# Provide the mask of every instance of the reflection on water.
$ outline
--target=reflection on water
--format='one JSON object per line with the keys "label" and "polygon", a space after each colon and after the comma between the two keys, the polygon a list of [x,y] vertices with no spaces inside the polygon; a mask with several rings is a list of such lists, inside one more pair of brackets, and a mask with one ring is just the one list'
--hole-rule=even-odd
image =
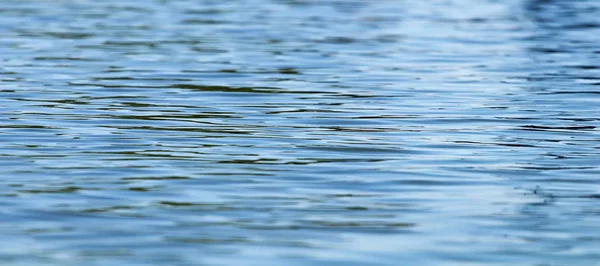
{"label": "reflection on water", "polygon": [[0,83],[1,238],[0,259],[4,265],[389,265],[407,264],[432,265],[591,265],[600,260],[596,251],[600,243],[597,177],[600,172],[599,116],[600,54],[600,3],[595,1],[483,0],[453,1],[314,1],[310,0],[186,1],[80,1],[0,1]]}

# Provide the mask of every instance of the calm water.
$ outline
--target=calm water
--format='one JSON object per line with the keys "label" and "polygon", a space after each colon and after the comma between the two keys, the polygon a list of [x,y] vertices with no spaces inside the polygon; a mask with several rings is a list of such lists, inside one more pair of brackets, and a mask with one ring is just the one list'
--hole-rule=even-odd
{"label": "calm water", "polygon": [[107,265],[600,265],[600,0],[443,0],[421,1],[381,0],[277,0],[183,1],[1,0],[0,4],[0,261],[4,265]]}

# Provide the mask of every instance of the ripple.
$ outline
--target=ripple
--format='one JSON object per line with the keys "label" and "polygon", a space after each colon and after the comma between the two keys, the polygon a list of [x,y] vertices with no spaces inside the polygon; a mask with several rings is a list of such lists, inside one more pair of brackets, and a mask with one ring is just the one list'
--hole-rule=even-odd
{"label": "ripple", "polygon": [[238,1],[76,1],[35,2],[29,1],[0,1],[1,17],[0,116],[0,204],[2,240],[10,244],[0,251],[4,265],[245,265],[270,264],[297,265],[413,265],[510,265],[591,265],[598,261],[599,238],[592,237],[600,221],[597,188],[600,156],[598,107],[599,61],[597,22],[600,5],[593,0],[569,1],[516,0],[512,1],[363,1],[270,0]]}

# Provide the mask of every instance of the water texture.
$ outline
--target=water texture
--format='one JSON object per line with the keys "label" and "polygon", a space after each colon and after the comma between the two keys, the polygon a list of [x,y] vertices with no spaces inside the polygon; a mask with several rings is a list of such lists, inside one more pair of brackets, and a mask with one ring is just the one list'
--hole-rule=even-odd
{"label": "water texture", "polygon": [[1,265],[85,265],[90,266],[145,265],[600,265],[600,22],[600,0],[442,0],[420,1],[384,0],[214,0],[99,1],[85,0],[8,0],[0,2],[0,259]]}

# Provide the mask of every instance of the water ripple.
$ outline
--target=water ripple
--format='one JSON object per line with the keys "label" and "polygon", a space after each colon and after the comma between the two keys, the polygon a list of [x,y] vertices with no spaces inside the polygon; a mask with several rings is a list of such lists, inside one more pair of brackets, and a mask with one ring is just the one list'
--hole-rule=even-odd
{"label": "water ripple", "polygon": [[403,2],[397,1],[236,0],[232,1],[78,1],[46,2],[0,1],[0,61],[0,179],[1,233],[6,244],[0,251],[2,265],[247,265],[270,264],[299,265],[419,265],[593,265],[597,260],[599,218],[597,177],[600,172],[599,102],[600,58],[598,24],[600,5],[595,1],[489,0]]}

